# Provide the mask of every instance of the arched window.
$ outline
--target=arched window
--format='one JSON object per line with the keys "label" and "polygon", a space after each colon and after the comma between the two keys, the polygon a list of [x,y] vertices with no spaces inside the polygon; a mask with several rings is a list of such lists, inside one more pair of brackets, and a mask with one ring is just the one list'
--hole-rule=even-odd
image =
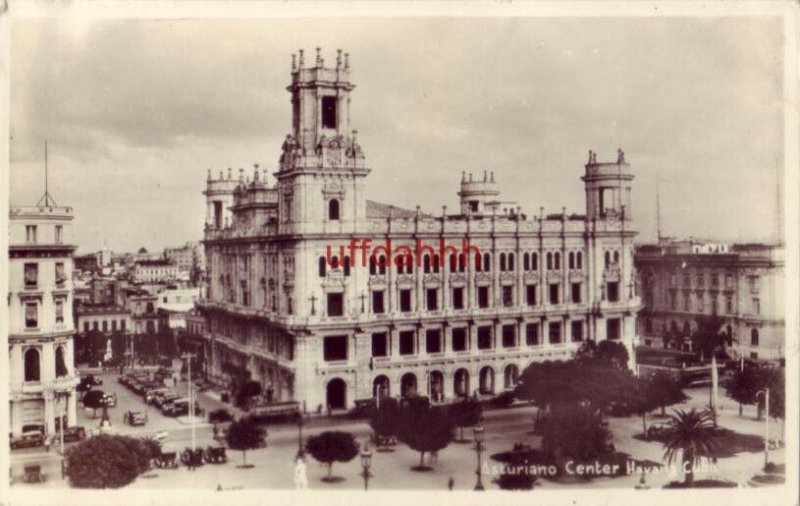
{"label": "arched window", "polygon": [[491,272],[491,258],[489,253],[487,252],[488,253],[484,253],[483,259],[483,263],[484,271],[487,272]]}
{"label": "arched window", "polygon": [[530,254],[526,251],[523,255],[523,270],[525,271],[529,271],[530,269]]}
{"label": "arched window", "polygon": [[318,265],[318,269],[319,277],[325,277],[326,275],[327,265],[326,260],[324,256],[320,256],[319,258]]}
{"label": "arched window", "polygon": [[481,272],[482,270],[482,257],[480,253],[475,253],[474,262],[475,260],[475,271],[477,272]]}
{"label": "arched window", "polygon": [[610,265],[610,252],[605,250],[604,257],[605,268],[608,268]]}
{"label": "arched window", "polygon": [[330,199],[328,206],[328,219],[332,221],[340,219],[340,202],[336,199]]}
{"label": "arched window", "polygon": [[575,268],[574,259],[574,254],[573,252],[569,252],[568,255],[568,267],[569,269],[573,269]]}
{"label": "arched window", "polygon": [[395,256],[394,261],[397,271],[398,274],[403,274],[404,272],[403,268],[404,262],[404,256]]}
{"label": "arched window", "polygon": [[552,254],[551,252],[547,252],[546,255],[546,264],[547,270],[552,270],[553,266],[552,258]]}
{"label": "arched window", "polygon": [[351,266],[350,257],[345,255],[344,260],[344,276],[350,276],[350,270]]}
{"label": "arched window", "polygon": [[450,270],[450,272],[457,272],[457,255],[455,254],[451,254],[449,258]]}
{"label": "arched window", "polygon": [[438,254],[434,254],[433,259],[433,271],[434,273],[438,273],[440,269],[440,257]]}
{"label": "arched window", "polygon": [[554,255],[554,269],[556,270],[560,270],[560,261],[561,257],[560,256],[560,252],[556,252]]}
{"label": "arched window", "polygon": [[500,253],[499,258],[499,268],[501,272],[507,271],[506,270],[506,254],[504,253]]}
{"label": "arched window", "polygon": [[539,263],[538,258],[538,253],[534,252],[531,256],[531,267],[533,271],[537,271]]}
{"label": "arched window", "polygon": [[387,263],[386,258],[384,255],[380,255],[378,259],[378,264],[379,274],[381,275],[385,275],[386,273],[387,267]]}
{"label": "arched window", "polygon": [[751,331],[751,346],[759,346],[759,333],[757,328],[752,328]]}
{"label": "arched window", "polygon": [[615,251],[613,257],[613,262],[616,264],[620,263],[619,262],[619,251]]}
{"label": "arched window", "polygon": [[576,268],[578,269],[582,269],[582,252],[578,251],[576,254]]}
{"label": "arched window", "polygon": [[691,327],[689,321],[684,321],[683,326],[683,335],[685,336],[689,336],[691,332]]}
{"label": "arched window", "polygon": [[369,271],[370,275],[376,275],[377,273],[377,262],[375,257],[371,255],[369,259]]}
{"label": "arched window", "polygon": [[338,256],[333,256],[331,259],[331,267],[332,269],[336,269],[340,268],[340,264]]}
{"label": "arched window", "polygon": [[24,359],[24,375],[25,381],[33,382],[37,382],[41,380],[40,369],[40,355],[37,349],[30,349],[25,352]]}
{"label": "arched window", "polygon": [[515,269],[515,257],[514,253],[509,253],[508,256],[508,270],[513,272]]}
{"label": "arched window", "polygon": [[65,358],[64,347],[62,346],[56,346],[56,352],[55,369],[56,377],[62,377],[68,375],[68,371]]}
{"label": "arched window", "polygon": [[430,256],[426,253],[423,257],[423,265],[424,273],[430,273],[431,268],[430,261]]}
{"label": "arched window", "polygon": [[460,253],[458,259],[459,257],[459,272],[465,272],[466,266],[466,259],[464,254]]}

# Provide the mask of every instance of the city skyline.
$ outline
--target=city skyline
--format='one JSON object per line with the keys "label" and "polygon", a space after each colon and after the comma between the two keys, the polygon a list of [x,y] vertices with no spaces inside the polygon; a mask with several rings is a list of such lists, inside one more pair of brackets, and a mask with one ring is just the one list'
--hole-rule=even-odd
{"label": "city skyline", "polygon": [[[503,200],[517,201],[527,215],[561,212],[584,213],[580,178],[589,148],[598,153],[598,159],[612,161],[621,147],[634,169],[633,211],[640,242],[654,239],[656,174],[660,176],[662,235],[744,241],[773,241],[777,211],[778,175],[783,166],[782,41],[778,18],[680,19],[399,19],[275,20],[80,20],[17,20],[12,28],[11,117],[11,204],[32,206],[43,192],[45,139],[49,147],[50,190],[59,204],[75,206],[78,253],[96,251],[106,241],[111,251],[155,250],[201,239],[204,216],[203,190],[207,173],[243,169],[250,176],[254,162],[269,171],[272,185],[282,140],[291,129],[289,95],[282,91],[289,82],[290,54],[303,47],[309,59],[319,45],[327,62],[334,58],[338,47],[349,53],[355,85],[351,118],[374,176],[365,188],[369,199],[438,215],[443,204],[454,213],[461,172],[494,171]],[[486,35],[478,42],[472,35],[478,28]]]}

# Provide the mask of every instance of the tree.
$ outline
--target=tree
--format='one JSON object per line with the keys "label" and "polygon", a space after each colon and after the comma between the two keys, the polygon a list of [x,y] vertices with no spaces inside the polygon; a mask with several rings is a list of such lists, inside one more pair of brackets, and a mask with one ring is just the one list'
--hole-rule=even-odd
{"label": "tree", "polygon": [[251,398],[262,394],[262,387],[261,383],[253,380],[249,380],[244,382],[238,390],[236,397],[236,405],[240,407],[245,406],[249,402]]}
{"label": "tree", "polygon": [[453,423],[445,410],[419,405],[403,409],[401,416],[399,439],[412,449],[420,453],[420,464],[412,469],[422,471],[431,470],[424,465],[424,453],[429,452],[437,452],[447,447],[453,438]]}
{"label": "tree", "polygon": [[125,486],[132,482],[141,474],[149,469],[150,461],[150,452],[141,440],[125,436],[102,434],[97,436],[90,438],[67,450],[66,457],[67,464],[66,473],[71,486],[81,488],[117,488]]}
{"label": "tree", "polygon": [[599,413],[590,407],[576,404],[562,404],[555,407],[540,420],[540,433],[542,437],[542,450],[558,461],[569,460],[589,460],[610,452],[609,442],[611,434]]}
{"label": "tree", "polygon": [[604,340],[598,343],[591,341],[584,341],[573,357],[573,360],[580,365],[598,365],[620,370],[627,372],[628,368],[629,354],[626,347],[621,343],[609,340]]}
{"label": "tree", "polygon": [[684,402],[688,400],[688,396],[684,393],[680,379],[665,371],[658,371],[648,378],[648,392],[655,408],[661,408],[661,416],[665,416],[666,407]]}
{"label": "tree", "polygon": [[692,337],[692,344],[695,352],[699,354],[701,361],[706,357],[710,357],[712,370],[711,410],[712,420],[716,428],[716,408],[718,385],[717,360],[718,354],[727,357],[725,346],[732,339],[721,330],[725,321],[716,315],[702,316],[697,319],[697,328]]}
{"label": "tree", "polygon": [[376,436],[376,440],[380,443],[383,439],[398,435],[400,411],[400,407],[398,401],[393,398],[383,398],[379,406],[371,418],[369,423]]}
{"label": "tree", "polygon": [[689,487],[693,486],[694,480],[693,466],[700,463],[704,459],[710,459],[715,445],[716,432],[712,413],[708,409],[698,412],[693,408],[689,411],[675,410],[675,414],[670,416],[666,437],[664,443],[665,451],[664,455],[669,466],[677,458],[678,452],[681,452],[682,467],[684,471],[684,484]]}
{"label": "tree", "polygon": [[467,398],[461,401],[451,404],[448,408],[448,413],[455,427],[459,428],[459,437],[458,442],[464,442],[463,429],[466,427],[472,427],[478,424],[482,415],[482,410],[480,404],[476,399],[471,398]]}
{"label": "tree", "polygon": [[309,437],[306,443],[306,451],[310,454],[318,461],[328,466],[328,471],[327,476],[322,480],[328,482],[335,481],[335,478],[331,476],[333,462],[348,462],[354,459],[359,453],[359,446],[352,434],[340,431],[327,431],[318,435]]}
{"label": "tree", "polygon": [[756,404],[756,393],[761,387],[761,375],[758,367],[750,363],[746,363],[743,368],[737,368],[733,374],[724,384],[725,391],[727,396],[739,404],[739,415],[742,415],[743,405],[749,405]]}
{"label": "tree", "polygon": [[93,418],[96,418],[96,409],[102,408],[106,405],[104,395],[105,397],[105,393],[101,390],[90,390],[83,395],[82,401],[85,407],[93,409]]}
{"label": "tree", "polygon": [[642,417],[643,436],[648,440],[648,434],[646,417],[647,413],[658,407],[653,390],[652,378],[648,377],[631,378],[630,400],[629,404],[637,414]]}
{"label": "tree", "polygon": [[229,426],[226,438],[227,445],[232,449],[243,451],[243,463],[242,468],[254,467],[252,465],[248,465],[246,461],[246,451],[257,448],[263,445],[266,438],[266,430],[249,418],[246,417],[234,422]]}

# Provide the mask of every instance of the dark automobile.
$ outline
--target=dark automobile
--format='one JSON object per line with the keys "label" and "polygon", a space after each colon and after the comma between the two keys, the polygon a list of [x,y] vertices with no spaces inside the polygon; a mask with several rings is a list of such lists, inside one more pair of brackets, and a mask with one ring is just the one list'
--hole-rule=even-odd
{"label": "dark automobile", "polygon": [[11,449],[15,449],[33,447],[43,446],[45,442],[45,437],[43,433],[39,431],[30,431],[28,432],[24,432],[18,436],[11,439],[10,444]]}
{"label": "dark automobile", "polygon": [[86,438],[86,433],[84,427],[77,426],[73,427],[69,427],[65,429],[63,435],[63,439],[65,443],[71,442],[75,442],[80,441]]}
{"label": "dark automobile", "polygon": [[136,411],[129,411],[124,414],[123,421],[132,426],[145,425],[147,422],[147,415],[144,413]]}

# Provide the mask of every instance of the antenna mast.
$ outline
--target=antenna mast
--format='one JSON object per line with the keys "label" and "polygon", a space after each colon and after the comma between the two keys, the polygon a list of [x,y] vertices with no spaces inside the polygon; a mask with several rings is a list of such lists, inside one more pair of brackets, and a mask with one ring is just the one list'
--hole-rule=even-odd
{"label": "antenna mast", "polygon": [[43,196],[42,196],[36,206],[42,206],[43,204],[47,207],[57,207],[56,203],[52,196],[49,194],[48,187],[48,166],[47,145],[47,141],[45,141],[45,191]]}

